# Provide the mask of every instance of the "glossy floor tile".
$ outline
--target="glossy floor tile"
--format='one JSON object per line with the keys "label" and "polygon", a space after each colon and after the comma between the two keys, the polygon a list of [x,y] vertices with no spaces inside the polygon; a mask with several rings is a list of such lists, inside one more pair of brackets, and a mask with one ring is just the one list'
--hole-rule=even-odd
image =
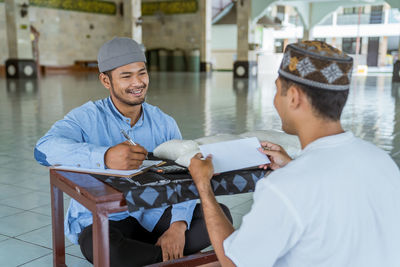
{"label": "glossy floor tile", "polygon": [[36,208],[46,204],[50,203],[50,193],[45,193],[37,191],[35,191],[35,192],[18,195],[17,194],[13,196],[6,199],[0,200],[0,204],[12,207],[29,210],[30,209]]}
{"label": "glossy floor tile", "polygon": [[15,214],[24,212],[24,210],[15,208],[2,205],[0,205],[0,218]]}
{"label": "glossy floor tile", "polygon": [[[52,266],[52,260],[53,262],[52,254],[50,254],[31,261],[25,264],[19,266],[28,267],[35,267]],[[66,257],[66,261],[69,267],[87,267],[94,266],[91,264],[87,261],[86,260],[79,257],[73,256],[67,254]]]}
{"label": "glossy floor tile", "polygon": [[0,187],[0,201],[3,199],[7,199],[11,197],[18,196],[32,192],[32,190],[25,188],[13,185],[9,185],[5,184]]}
{"label": "glossy floor tile", "polygon": [[[70,110],[88,101],[108,97],[108,91],[102,87],[95,73],[69,75],[50,75],[36,81],[0,79],[0,262],[0,266],[52,266],[51,218],[48,170],[34,162],[33,151],[36,142],[51,126],[55,121],[60,119]],[[162,110],[175,118],[185,139],[191,139],[223,133],[238,134],[248,131],[267,129],[280,129],[281,123],[272,103],[275,92],[274,76],[263,75],[254,80],[233,80],[231,72],[215,72],[209,75],[188,73],[151,73],[150,78],[150,85],[147,102],[159,106]],[[351,92],[343,114],[344,129],[353,131],[357,136],[374,143],[391,155],[396,162],[400,165],[400,84],[392,84],[390,76],[382,74],[377,76],[362,76],[354,77]],[[231,209],[235,227],[239,227],[243,216],[252,206],[252,193],[233,196],[221,196],[217,198]],[[83,257],[78,246],[66,241],[67,266],[92,266]],[[70,199],[65,196],[65,210]]]}
{"label": "glossy floor tile", "polygon": [[[51,225],[47,225],[43,227],[23,234],[16,236],[16,238],[22,241],[25,241],[29,243],[52,249],[52,239],[51,237],[52,233],[52,229]],[[73,244],[67,240],[66,239],[65,246],[69,246]]]}
{"label": "glossy floor tile", "polygon": [[2,235],[0,235],[0,242],[4,241],[5,240],[9,239],[9,237]]}
{"label": "glossy floor tile", "polygon": [[[51,217],[51,204],[46,204],[48,205],[39,206],[41,207],[34,208],[29,211],[36,213],[37,213]],[[69,205],[69,200],[64,200],[64,213],[66,213]]]}
{"label": "glossy floor tile", "polygon": [[45,248],[25,242],[10,238],[0,243],[0,266],[18,266],[25,263],[51,253],[50,249]]}
{"label": "glossy floor tile", "polygon": [[23,212],[12,215],[7,216],[0,218],[0,234],[5,235],[10,237],[14,237],[22,234],[30,232],[37,229],[51,224],[51,217],[35,213],[28,211]]}

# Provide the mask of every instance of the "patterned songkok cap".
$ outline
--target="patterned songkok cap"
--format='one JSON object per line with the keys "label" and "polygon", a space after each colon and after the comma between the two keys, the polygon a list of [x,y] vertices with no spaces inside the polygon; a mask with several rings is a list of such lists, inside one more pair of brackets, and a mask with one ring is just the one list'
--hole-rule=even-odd
{"label": "patterned songkok cap", "polygon": [[330,90],[348,90],[350,85],[353,62],[352,58],[340,50],[320,41],[301,41],[301,42],[289,44],[285,50],[282,62],[278,71],[280,75],[288,79],[303,85]]}

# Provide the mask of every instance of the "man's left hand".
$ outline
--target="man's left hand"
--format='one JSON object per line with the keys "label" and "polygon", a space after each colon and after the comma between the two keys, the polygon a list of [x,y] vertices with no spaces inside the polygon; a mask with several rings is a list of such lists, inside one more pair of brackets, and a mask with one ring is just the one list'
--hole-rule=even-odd
{"label": "man's left hand", "polygon": [[161,235],[156,244],[156,245],[161,247],[163,257],[163,261],[166,261],[176,259],[183,257],[183,253],[185,244],[185,232],[187,228],[186,222],[182,221],[177,221],[172,223],[168,229]]}

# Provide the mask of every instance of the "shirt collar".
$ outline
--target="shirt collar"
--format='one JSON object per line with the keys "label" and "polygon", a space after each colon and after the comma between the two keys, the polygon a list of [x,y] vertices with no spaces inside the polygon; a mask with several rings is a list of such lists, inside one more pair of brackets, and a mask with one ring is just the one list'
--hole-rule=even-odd
{"label": "shirt collar", "polygon": [[[111,110],[115,115],[116,116],[120,118],[121,120],[130,125],[131,121],[131,119],[130,118],[125,116],[121,113],[119,111],[115,106],[111,98],[111,96],[110,95],[107,99]],[[144,118],[144,114],[146,109],[145,106],[146,106],[144,102],[142,105],[142,110],[141,115],[139,119],[133,127],[139,127],[143,125]]]}
{"label": "shirt collar", "polygon": [[344,143],[349,141],[354,138],[353,132],[347,131],[346,132],[334,135],[322,137],[312,142],[305,147],[300,153],[300,154],[319,148],[324,148],[337,146]]}

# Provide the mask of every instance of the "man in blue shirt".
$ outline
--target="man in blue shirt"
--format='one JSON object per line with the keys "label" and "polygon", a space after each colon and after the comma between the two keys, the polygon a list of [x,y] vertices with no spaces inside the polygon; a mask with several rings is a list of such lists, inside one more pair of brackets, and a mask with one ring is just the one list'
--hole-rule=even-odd
{"label": "man in blue shirt", "polygon": [[[136,169],[141,165],[147,154],[160,144],[169,140],[183,138],[174,119],[164,113],[158,108],[144,102],[149,82],[149,77],[146,69],[144,53],[136,42],[128,38],[114,38],[103,45],[98,53],[99,78],[104,87],[110,91],[110,97],[93,102],[89,102],[71,111],[61,120],[56,122],[48,132],[38,142],[35,149],[35,157],[38,162],[46,166],[60,164],[86,168]],[[162,261],[180,258],[184,255],[195,253],[210,245],[200,205],[196,205],[196,199],[167,207],[129,213],[126,211],[109,215],[110,223],[110,256],[111,266],[141,266]],[[65,234],[75,244],[79,243],[83,254],[89,261],[93,263],[92,222],[92,213],[72,198],[65,221]],[[133,146],[126,141],[119,130],[123,129],[137,145]],[[221,205],[227,216],[231,219],[229,211],[225,206]]]}

